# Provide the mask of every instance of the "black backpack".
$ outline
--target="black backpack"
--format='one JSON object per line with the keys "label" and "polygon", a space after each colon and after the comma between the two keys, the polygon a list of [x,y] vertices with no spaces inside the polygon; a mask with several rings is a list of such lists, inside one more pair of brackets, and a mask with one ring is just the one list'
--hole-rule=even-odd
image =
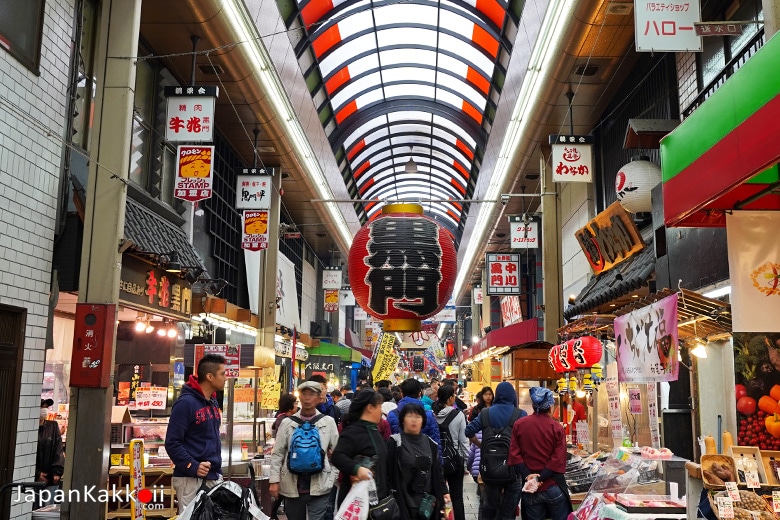
{"label": "black backpack", "polygon": [[439,426],[441,451],[443,462],[443,471],[445,475],[451,475],[458,471],[463,472],[464,468],[464,463],[456,442],[452,438],[449,427],[451,423],[461,411],[454,409],[449,412],[444,421]]}
{"label": "black backpack", "polygon": [[506,463],[508,459],[512,428],[516,420],[520,418],[522,412],[518,409],[514,410],[507,425],[496,431],[490,426],[489,417],[489,409],[485,408],[480,413],[480,419],[482,426],[482,436],[480,457],[480,474],[484,483],[493,486],[505,486],[516,479],[514,468]]}

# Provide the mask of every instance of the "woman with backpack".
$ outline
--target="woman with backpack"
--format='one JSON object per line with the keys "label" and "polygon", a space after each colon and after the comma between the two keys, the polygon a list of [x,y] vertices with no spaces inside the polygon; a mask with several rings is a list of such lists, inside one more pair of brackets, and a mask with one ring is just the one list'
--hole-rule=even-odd
{"label": "woman with backpack", "polygon": [[454,513],[454,520],[465,520],[465,514],[463,496],[464,463],[468,457],[468,440],[465,435],[466,423],[465,416],[455,406],[455,387],[451,385],[443,385],[438,390],[438,399],[431,405],[440,429],[440,439],[443,462],[443,474],[449,489]]}
{"label": "woman with backpack", "polygon": [[340,470],[340,488],[336,504],[341,504],[349,492],[354,482],[374,478],[380,503],[392,494],[388,481],[388,460],[386,442],[377,428],[382,416],[382,404],[384,400],[381,394],[370,389],[363,389],[353,396],[348,413],[344,419],[345,425],[331,458],[332,463]]}
{"label": "woman with backpack", "polygon": [[494,398],[493,389],[489,386],[485,386],[476,395],[477,404],[471,410],[468,418],[469,422],[473,421],[478,416],[482,409],[489,408],[492,404]]}
{"label": "woman with backpack", "polygon": [[427,436],[421,433],[426,423],[426,411],[419,402],[411,401],[404,405],[398,414],[398,420],[401,433],[395,434],[387,441],[388,460],[390,461],[389,474],[390,486],[394,491],[403,520],[432,520],[439,517],[439,513],[451,500],[443,477],[437,444]]}

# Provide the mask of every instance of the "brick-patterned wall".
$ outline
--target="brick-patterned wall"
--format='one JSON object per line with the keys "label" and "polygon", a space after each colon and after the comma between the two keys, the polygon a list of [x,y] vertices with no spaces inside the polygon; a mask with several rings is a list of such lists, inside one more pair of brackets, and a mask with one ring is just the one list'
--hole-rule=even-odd
{"label": "brick-patterned wall", "polygon": [[681,114],[693,101],[699,93],[698,91],[696,65],[696,57],[695,53],[676,53],[676,63],[679,98],[679,109]]}
{"label": "brick-patterned wall", "polygon": [[[45,339],[53,242],[63,134],[66,110],[67,74],[69,64],[75,0],[46,0],[39,75],[35,75],[4,50],[0,50],[0,182],[0,303],[27,309],[22,383],[20,392],[15,461],[13,480],[31,480],[35,465],[40,398],[45,356]],[[28,517],[32,504],[23,503],[12,505],[11,518]]]}

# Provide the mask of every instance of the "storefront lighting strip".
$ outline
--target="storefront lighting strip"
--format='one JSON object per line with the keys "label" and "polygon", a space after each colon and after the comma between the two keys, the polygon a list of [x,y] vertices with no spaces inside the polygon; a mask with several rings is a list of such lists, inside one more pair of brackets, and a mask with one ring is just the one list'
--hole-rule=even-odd
{"label": "storefront lighting strip", "polygon": [[[269,96],[269,108],[276,113],[278,119],[295,151],[295,157],[313,183],[320,199],[331,200],[336,198],[332,191],[310,142],[306,136],[271,58],[249,14],[243,1],[233,0],[225,3],[225,12],[234,21],[233,28],[238,34],[237,41],[241,42],[252,56],[256,66],[254,70],[258,77],[262,88]],[[343,214],[335,202],[327,202],[325,205],[346,246],[351,247],[353,237]]]}
{"label": "storefront lighting strip", "polygon": [[[514,109],[486,193],[479,198],[486,200],[496,200],[503,191],[508,175],[514,172],[513,164],[522,138],[529,139],[527,132],[533,121],[532,113],[542,101],[541,93],[551,82],[554,61],[561,59],[561,47],[568,31],[566,27],[574,21],[573,11],[577,4],[576,0],[552,0],[545,14]],[[476,239],[486,235],[488,226],[493,224],[495,219],[492,215],[496,209],[495,205],[486,204],[481,207],[463,258],[465,264],[460,266],[453,293],[457,301],[473,273],[473,269],[479,250],[486,242]]]}
{"label": "storefront lighting strip", "polygon": [[728,285],[705,293],[701,295],[707,298],[717,298],[731,294],[731,287],[732,286]]}
{"label": "storefront lighting strip", "polygon": [[209,313],[204,316],[200,315],[192,316],[192,321],[201,322],[205,319],[221,328],[249,335],[255,337],[257,336],[257,329],[228,320],[214,314]]}

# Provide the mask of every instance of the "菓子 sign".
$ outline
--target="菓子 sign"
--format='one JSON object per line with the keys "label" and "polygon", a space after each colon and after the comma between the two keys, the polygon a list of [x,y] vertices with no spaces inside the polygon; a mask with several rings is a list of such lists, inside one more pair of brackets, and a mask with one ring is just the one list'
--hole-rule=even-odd
{"label": "\u83d3\u5b50 sign", "polygon": [[659,2],[652,0],[636,0],[634,9],[635,13],[635,39],[637,52],[700,52],[702,48],[701,37],[696,34],[695,24],[700,21],[700,0]]}
{"label": "\u83d3\u5b50 sign", "polygon": [[209,142],[213,140],[215,100],[218,96],[218,87],[212,86],[168,87],[164,87],[164,93],[167,98],[167,112],[166,141],[171,142]]}
{"label": "\u83d3\u5b50 sign", "polygon": [[593,136],[569,135],[549,135],[549,142],[552,146],[551,162],[552,166],[552,177],[554,182],[592,182],[592,175],[593,167],[592,152]]}
{"label": "\u83d3\u5b50 sign", "polygon": [[214,146],[186,146],[182,145],[177,148],[177,174],[174,189],[174,197],[192,202],[211,198],[212,193],[212,181],[213,175],[212,162]]}
{"label": "\u83d3\u5b50 sign", "polygon": [[677,380],[679,367],[678,354],[678,332],[677,328],[678,314],[677,309],[678,295],[674,294],[650,305],[618,317],[614,321],[614,329],[620,382],[667,382]]}
{"label": "\u83d3\u5b50 sign", "polygon": [[[236,174],[236,209],[270,209],[271,202],[272,176],[263,174]],[[248,171],[248,169],[241,169],[242,173]],[[257,170],[262,172],[265,170]]]}
{"label": "\u83d3\u5b50 sign", "polygon": [[488,270],[487,277],[488,282],[487,295],[505,295],[512,294],[519,295],[521,291],[520,264],[520,254],[496,254],[488,253],[486,256],[486,265]]}
{"label": "\u83d3\u5b50 sign", "polygon": [[268,248],[268,222],[269,212],[265,210],[243,210],[243,226],[242,249],[253,251],[260,251]]}

